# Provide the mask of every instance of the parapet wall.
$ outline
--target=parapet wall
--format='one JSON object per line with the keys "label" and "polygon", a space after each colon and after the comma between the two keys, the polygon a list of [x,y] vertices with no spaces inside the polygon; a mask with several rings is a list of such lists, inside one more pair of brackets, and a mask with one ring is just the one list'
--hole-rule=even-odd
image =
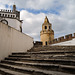
{"label": "parapet wall", "polygon": [[0,22],[0,60],[1,60],[6,57],[13,52],[25,52],[33,47],[33,38],[23,33],[22,33],[19,31],[7,25]]}
{"label": "parapet wall", "polygon": [[0,12],[5,12],[12,13],[14,11],[10,10],[0,9]]}
{"label": "parapet wall", "polygon": [[39,41],[35,41],[34,46],[42,46],[42,42]]}
{"label": "parapet wall", "polygon": [[0,12],[0,17],[9,18],[13,18],[20,19],[20,12],[18,11],[13,12],[13,10],[5,10],[1,9]]}
{"label": "parapet wall", "polygon": [[50,41],[50,44],[54,44],[63,42],[71,40],[74,38],[75,38],[75,32],[74,34],[70,34],[57,38],[56,38],[52,41]]}

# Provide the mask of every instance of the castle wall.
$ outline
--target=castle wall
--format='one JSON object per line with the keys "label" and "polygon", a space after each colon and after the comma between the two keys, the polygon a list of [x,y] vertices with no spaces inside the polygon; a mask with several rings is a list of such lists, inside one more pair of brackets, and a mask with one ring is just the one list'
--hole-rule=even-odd
{"label": "castle wall", "polygon": [[75,45],[75,32],[74,34],[70,34],[57,38],[52,41],[50,41],[50,44],[53,45]]}
{"label": "castle wall", "polygon": [[13,52],[25,52],[33,47],[33,38],[23,33],[22,33],[19,31],[7,25],[0,22],[0,60],[4,58]]}
{"label": "castle wall", "polygon": [[62,46],[75,46],[75,37],[74,39],[63,42],[58,43],[54,44],[51,45],[53,46],[57,45]]}

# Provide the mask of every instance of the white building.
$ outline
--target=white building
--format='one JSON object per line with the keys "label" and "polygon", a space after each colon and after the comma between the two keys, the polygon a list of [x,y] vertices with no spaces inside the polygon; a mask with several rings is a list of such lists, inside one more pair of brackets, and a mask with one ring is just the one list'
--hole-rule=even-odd
{"label": "white building", "polygon": [[0,21],[6,24],[7,24],[12,27],[22,32],[22,20],[20,20],[20,12],[16,10],[16,5],[13,5],[13,10],[5,10],[1,9],[0,12]]}
{"label": "white building", "polygon": [[13,52],[27,52],[27,50],[30,50],[33,46],[33,38],[23,33],[22,32],[22,20],[20,20],[20,12],[16,10],[16,5],[13,5],[13,10],[0,10],[0,60],[4,59],[6,57]]}

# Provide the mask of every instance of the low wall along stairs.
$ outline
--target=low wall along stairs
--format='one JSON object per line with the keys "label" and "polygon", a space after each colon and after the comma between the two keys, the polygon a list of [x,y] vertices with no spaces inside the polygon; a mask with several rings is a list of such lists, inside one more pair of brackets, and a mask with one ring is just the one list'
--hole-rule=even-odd
{"label": "low wall along stairs", "polygon": [[34,47],[26,52],[19,52],[10,54],[10,55],[0,62],[0,74],[4,75],[8,74],[6,75],[75,75],[75,46],[43,46],[45,47],[40,46],[38,47]]}

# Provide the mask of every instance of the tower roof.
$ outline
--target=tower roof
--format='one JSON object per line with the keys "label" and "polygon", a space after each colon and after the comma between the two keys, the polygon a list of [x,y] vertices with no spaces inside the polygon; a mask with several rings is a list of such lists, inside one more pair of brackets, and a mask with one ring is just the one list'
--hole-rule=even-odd
{"label": "tower roof", "polygon": [[49,23],[49,21],[46,15],[44,22],[45,23]]}

